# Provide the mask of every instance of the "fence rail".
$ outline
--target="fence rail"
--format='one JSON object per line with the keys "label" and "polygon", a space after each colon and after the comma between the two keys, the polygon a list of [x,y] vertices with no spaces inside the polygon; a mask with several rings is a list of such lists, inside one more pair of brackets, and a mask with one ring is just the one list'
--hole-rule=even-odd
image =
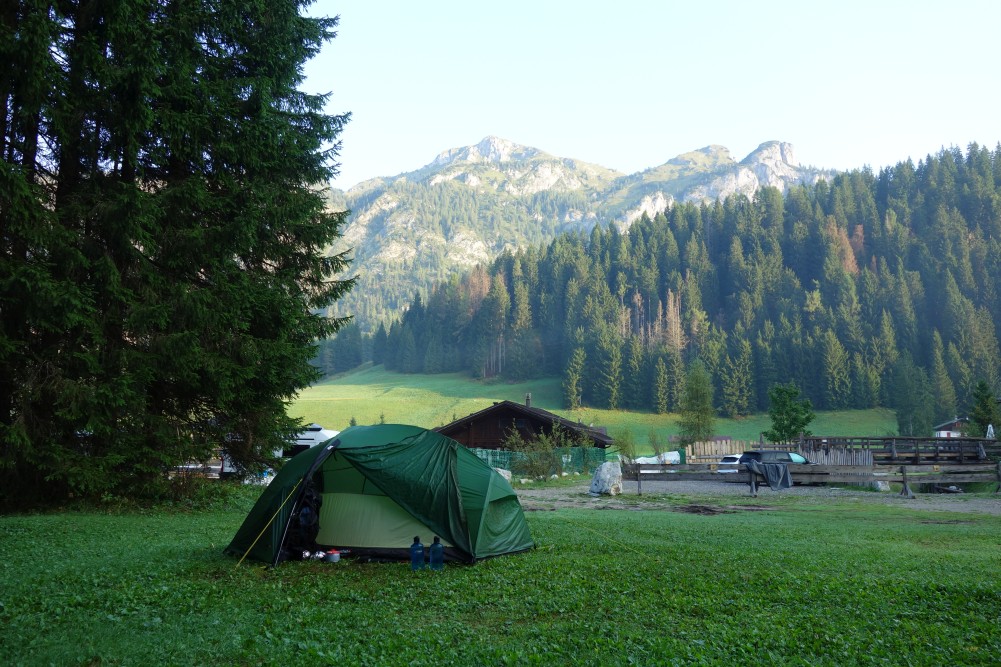
{"label": "fence rail", "polygon": [[963,463],[972,462],[984,462],[1001,458],[1001,444],[995,440],[979,438],[920,438],[898,437],[827,437],[812,436],[801,438],[798,443],[801,452],[813,461],[811,454],[819,452],[842,451],[871,451],[874,463],[897,462],[930,463],[953,462]]}
{"label": "fence rail", "polygon": [[[1001,493],[1001,462],[986,462],[982,463],[931,465],[820,465],[788,464],[790,475],[795,482],[807,484],[841,483],[866,485],[876,482],[901,483],[903,487],[900,495],[910,498],[915,497],[910,485],[917,484],[935,484],[939,485],[981,482],[999,482],[995,493]],[[751,489],[751,495],[756,495],[756,487],[764,478],[751,472],[743,465],[734,466],[735,470],[722,471],[714,464],[657,465],[653,464],[621,464],[623,481],[637,481],[637,494],[642,494],[642,481],[722,481],[747,483]]]}
{"label": "fence rail", "polygon": [[696,442],[685,447],[685,461],[700,462],[707,462],[711,460],[717,462],[724,456],[731,454],[738,454],[755,446],[754,442],[739,440],[722,439]]}

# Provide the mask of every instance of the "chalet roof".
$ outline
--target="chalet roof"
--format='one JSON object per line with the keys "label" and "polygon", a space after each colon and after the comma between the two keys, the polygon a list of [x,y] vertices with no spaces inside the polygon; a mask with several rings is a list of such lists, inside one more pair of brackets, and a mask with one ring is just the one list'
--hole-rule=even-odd
{"label": "chalet roof", "polygon": [[601,430],[586,426],[581,423],[566,419],[541,408],[530,407],[523,404],[505,400],[498,402],[484,409],[432,430],[447,435],[451,431],[461,428],[466,424],[489,416],[493,413],[510,411],[553,426],[557,425],[591,440],[599,447],[606,447],[612,444],[614,439]]}
{"label": "chalet roof", "polygon": [[964,417],[959,419],[958,417],[933,427],[933,431],[939,431],[946,430],[950,427],[954,426],[958,424],[965,424],[969,422],[969,418]]}

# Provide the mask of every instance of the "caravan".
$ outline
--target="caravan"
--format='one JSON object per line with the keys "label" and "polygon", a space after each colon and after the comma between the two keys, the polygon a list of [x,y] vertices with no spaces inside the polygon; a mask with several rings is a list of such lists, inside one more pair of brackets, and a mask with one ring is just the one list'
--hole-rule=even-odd
{"label": "caravan", "polygon": [[[282,450],[276,450],[274,454],[276,458],[290,458],[314,446],[337,436],[340,432],[323,428],[320,424],[313,423],[304,430],[296,435],[295,440]],[[220,452],[220,461],[219,476],[223,478],[230,477],[236,474],[237,470],[226,454],[225,447]],[[266,480],[270,475],[265,475]]]}
{"label": "caravan", "polygon": [[323,428],[320,424],[313,423],[303,431],[297,434],[295,442],[290,448],[286,448],[284,452],[284,457],[292,457],[306,450],[315,445],[320,444],[337,436],[340,432]]}

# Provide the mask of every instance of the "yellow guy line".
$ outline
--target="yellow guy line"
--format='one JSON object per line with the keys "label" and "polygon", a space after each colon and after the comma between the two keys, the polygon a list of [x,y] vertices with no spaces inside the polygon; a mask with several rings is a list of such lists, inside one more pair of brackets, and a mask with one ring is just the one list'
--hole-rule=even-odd
{"label": "yellow guy line", "polygon": [[235,567],[239,567],[249,553],[254,547],[267,529],[268,529],[284,506],[292,496],[299,484],[303,480],[299,479],[296,483],[286,498],[281,504],[274,514],[261,531],[237,563]]}
{"label": "yellow guy line", "polygon": [[563,519],[565,522],[598,535],[603,541],[613,543],[626,550],[631,551],[636,554],[644,557],[658,564],[662,564],[662,560],[658,557],[651,556],[650,554],[639,550],[631,546],[609,537],[590,527],[564,517]]}

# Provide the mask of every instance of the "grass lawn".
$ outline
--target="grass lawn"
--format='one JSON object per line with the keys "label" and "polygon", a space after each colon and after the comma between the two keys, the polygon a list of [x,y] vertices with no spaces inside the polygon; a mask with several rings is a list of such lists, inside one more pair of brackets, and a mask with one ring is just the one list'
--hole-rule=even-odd
{"label": "grass lawn", "polygon": [[[448,565],[443,573],[411,572],[406,564],[288,563],[271,570],[220,555],[256,497],[254,489],[239,489],[228,500],[198,511],[171,509],[67,511],[0,518],[0,649],[8,665],[447,665],[771,664],[780,665],[996,665],[1001,651],[1001,516],[922,511],[856,499],[785,497],[763,511],[733,511],[712,516],[677,512],[662,506],[688,502],[687,498],[642,496],[631,511],[564,510],[527,513],[537,549],[468,566]],[[729,497],[729,505],[753,501]]]}
{"label": "grass lawn", "polygon": [[[353,417],[358,424],[389,423],[406,423],[428,428],[434,428],[490,406],[495,401],[507,400],[522,403],[527,393],[532,393],[532,405],[583,423],[606,427],[613,436],[626,430],[631,432],[639,455],[650,455],[649,433],[654,432],[662,443],[678,433],[677,415],[605,410],[586,408],[579,411],[562,410],[562,390],[558,378],[544,378],[521,383],[474,381],[464,374],[410,375],[385,371],[381,365],[317,384],[303,391],[289,409],[291,414],[336,430],[346,428]],[[818,435],[843,436],[885,435],[897,432],[893,412],[885,409],[819,412],[809,430]],[[727,435],[737,440],[758,441],[759,434],[771,426],[767,413],[740,419],[718,419],[716,429],[717,435]]]}

